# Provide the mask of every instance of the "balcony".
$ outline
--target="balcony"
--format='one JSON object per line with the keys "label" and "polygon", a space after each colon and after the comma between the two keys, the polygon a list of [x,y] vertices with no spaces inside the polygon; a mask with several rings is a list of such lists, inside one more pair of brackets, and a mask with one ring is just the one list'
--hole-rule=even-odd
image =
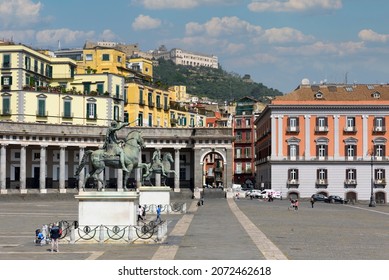
{"label": "balcony", "polygon": [[343,133],[351,134],[355,134],[357,132],[357,128],[354,126],[346,126],[348,127],[344,127],[343,131],[345,132]]}
{"label": "balcony", "polygon": [[347,188],[356,188],[357,184],[357,181],[354,179],[346,179],[344,182],[344,187]]}
{"label": "balcony", "polygon": [[151,108],[155,107],[155,103],[151,101],[149,101],[148,104],[149,107]]}
{"label": "balcony", "polygon": [[299,180],[297,179],[289,179],[287,182],[287,188],[298,188],[299,186]]}
{"label": "balcony", "polygon": [[7,110],[0,110],[0,116],[11,116],[12,115],[12,111],[9,109],[5,109]]}
{"label": "balcony", "polygon": [[169,111],[170,110],[170,106],[166,105],[163,107],[164,112],[165,111]]}
{"label": "balcony", "polygon": [[11,63],[9,62],[6,62],[2,63],[2,68],[9,68],[7,69],[11,68]]}
{"label": "balcony", "polygon": [[315,133],[328,133],[329,129],[328,126],[316,126],[315,129]]}
{"label": "balcony", "polygon": [[74,115],[73,113],[63,113],[62,116],[62,118],[67,119],[71,119],[75,116]]}
{"label": "balcony", "polygon": [[386,127],[382,126],[374,126],[373,129],[373,133],[376,134],[382,134],[386,132]]}
{"label": "balcony", "polygon": [[316,188],[327,188],[328,184],[328,180],[326,179],[317,179],[315,183]]}
{"label": "balcony", "polygon": [[48,115],[48,111],[37,111],[36,113],[36,117],[41,117],[46,118]]}
{"label": "balcony", "polygon": [[144,106],[145,105],[145,101],[144,100],[140,100],[139,103],[139,105]]}
{"label": "balcony", "polygon": [[286,130],[287,133],[299,133],[300,131],[299,126],[288,126]]}
{"label": "balcony", "polygon": [[374,180],[374,187],[377,188],[385,188],[386,184],[386,180],[384,179],[378,179]]}

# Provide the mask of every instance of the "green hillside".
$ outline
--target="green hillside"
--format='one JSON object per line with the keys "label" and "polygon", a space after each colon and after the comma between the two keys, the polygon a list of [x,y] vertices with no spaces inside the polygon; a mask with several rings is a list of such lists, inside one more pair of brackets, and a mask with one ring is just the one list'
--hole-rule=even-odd
{"label": "green hillside", "polygon": [[283,95],[280,91],[274,89],[268,88],[261,83],[252,82],[246,77],[242,77],[234,73],[228,73],[221,68],[216,69],[205,67],[195,67],[176,65],[170,60],[159,59],[159,66],[154,66],[154,80],[162,81],[162,83],[170,86],[175,85],[185,85],[187,88],[187,93],[201,97],[207,97],[214,100],[221,101],[229,100],[228,101],[240,99],[241,97],[250,96],[260,101],[266,102],[266,96],[272,96]]}

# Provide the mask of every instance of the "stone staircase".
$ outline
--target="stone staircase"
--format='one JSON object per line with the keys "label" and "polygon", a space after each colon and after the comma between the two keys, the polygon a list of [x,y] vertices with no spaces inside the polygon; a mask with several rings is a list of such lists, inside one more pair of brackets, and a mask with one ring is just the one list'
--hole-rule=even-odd
{"label": "stone staircase", "polygon": [[223,189],[219,188],[211,188],[213,189],[208,188],[204,188],[203,192],[204,198],[205,199],[226,198],[225,197],[225,193]]}

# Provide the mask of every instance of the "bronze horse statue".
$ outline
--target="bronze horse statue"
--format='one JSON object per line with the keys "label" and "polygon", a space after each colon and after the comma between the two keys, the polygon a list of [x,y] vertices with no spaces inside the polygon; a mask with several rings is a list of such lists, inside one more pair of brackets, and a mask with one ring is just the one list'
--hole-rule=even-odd
{"label": "bronze horse statue", "polygon": [[166,179],[169,173],[173,173],[177,178],[177,172],[176,174],[175,170],[171,170],[171,165],[174,161],[171,152],[167,152],[163,154],[162,161],[156,160],[154,162],[147,164],[146,163],[147,167],[143,168],[147,171],[142,175],[143,181],[143,183],[146,179],[151,185],[150,178],[152,174],[152,173],[157,174],[161,174],[161,176],[164,180],[163,181],[164,186],[166,186]]}
{"label": "bronze horse statue", "polygon": [[[118,156],[107,153],[105,149],[100,149],[96,150],[89,150],[85,151],[84,155],[75,173],[77,177],[83,169],[86,164],[87,159],[89,158],[91,162],[92,168],[88,175],[86,176],[84,185],[82,190],[85,190],[85,185],[87,182],[88,178],[92,177],[96,180],[101,183],[101,187],[97,188],[99,192],[105,188],[105,182],[99,178],[99,174],[107,167],[111,167],[115,169],[122,169],[122,167]],[[124,171],[124,182],[126,183],[132,170],[136,168],[145,168],[148,173],[148,164],[139,163],[139,157],[141,149],[145,147],[144,142],[140,131],[134,130],[127,134],[127,136],[124,140],[123,152],[125,156],[124,161],[125,165],[129,172]],[[125,184],[124,189],[128,189]]]}

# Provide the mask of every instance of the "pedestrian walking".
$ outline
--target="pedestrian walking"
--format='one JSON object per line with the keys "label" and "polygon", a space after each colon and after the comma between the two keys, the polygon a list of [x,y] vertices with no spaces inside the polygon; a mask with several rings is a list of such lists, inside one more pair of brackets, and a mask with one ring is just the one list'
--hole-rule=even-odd
{"label": "pedestrian walking", "polygon": [[143,213],[142,207],[140,204],[137,210],[137,221],[138,223],[141,219],[143,221],[142,213]]}
{"label": "pedestrian walking", "polygon": [[61,235],[60,231],[61,231],[59,226],[56,222],[50,230],[51,246],[51,252],[55,252],[53,251],[59,252],[59,246],[58,241]]}
{"label": "pedestrian walking", "polygon": [[142,208],[142,217],[145,221],[146,219],[146,206],[145,204]]}
{"label": "pedestrian walking", "polygon": [[160,222],[162,222],[161,215],[161,205],[158,205],[156,211],[157,216],[155,221],[157,224],[158,220]]}
{"label": "pedestrian walking", "polygon": [[314,198],[311,197],[310,201],[311,203],[311,207],[314,208],[314,204],[315,202]]}

